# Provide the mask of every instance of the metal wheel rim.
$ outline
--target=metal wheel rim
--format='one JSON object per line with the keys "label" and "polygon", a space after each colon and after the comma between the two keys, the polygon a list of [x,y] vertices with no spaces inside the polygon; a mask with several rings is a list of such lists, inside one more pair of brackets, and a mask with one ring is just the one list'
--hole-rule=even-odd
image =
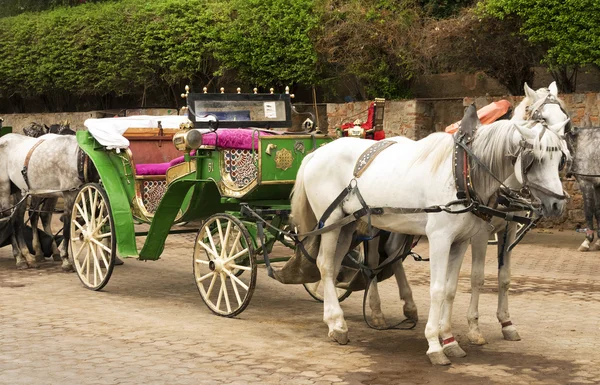
{"label": "metal wheel rim", "polygon": [[257,268],[252,240],[250,235],[240,220],[228,214],[216,214],[206,219],[202,224],[195,242],[193,261],[194,278],[201,297],[210,310],[219,316],[232,317],[242,312],[249,305],[256,283]]}
{"label": "metal wheel rim", "polygon": [[116,238],[114,234],[114,226],[108,198],[102,187],[96,184],[88,184],[83,186],[76,197],[71,215],[70,228],[70,251],[77,275],[84,286],[92,290],[100,290],[108,283],[114,267],[116,251]]}

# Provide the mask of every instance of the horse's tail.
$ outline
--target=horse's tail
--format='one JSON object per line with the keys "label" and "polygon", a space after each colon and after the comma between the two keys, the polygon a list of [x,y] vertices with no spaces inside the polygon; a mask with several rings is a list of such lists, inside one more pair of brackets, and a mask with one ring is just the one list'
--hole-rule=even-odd
{"label": "horse's tail", "polygon": [[[305,167],[312,157],[311,153],[304,158],[298,171],[295,184],[291,196],[291,223],[297,227],[297,233],[303,233],[311,231],[317,226],[317,219],[315,214],[312,209],[306,193],[304,178]],[[317,256],[320,243],[320,236],[312,236],[303,240],[303,245],[306,252],[314,258]],[[297,246],[296,253],[301,252]]]}

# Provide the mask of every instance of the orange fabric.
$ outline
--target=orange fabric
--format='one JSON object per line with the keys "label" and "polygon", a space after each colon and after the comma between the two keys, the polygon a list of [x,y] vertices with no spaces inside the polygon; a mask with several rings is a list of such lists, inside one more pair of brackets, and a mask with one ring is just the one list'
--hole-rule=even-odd
{"label": "orange fabric", "polygon": [[[482,124],[489,124],[495,121],[502,116],[508,112],[511,107],[511,103],[506,100],[502,100],[490,103],[489,105],[483,107],[476,112]],[[460,120],[450,125],[445,128],[445,132],[453,134],[458,130],[460,124]]]}

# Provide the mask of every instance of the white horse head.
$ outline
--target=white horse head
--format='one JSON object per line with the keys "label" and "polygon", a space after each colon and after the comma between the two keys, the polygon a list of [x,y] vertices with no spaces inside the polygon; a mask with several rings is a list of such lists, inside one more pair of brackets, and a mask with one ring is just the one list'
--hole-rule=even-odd
{"label": "white horse head", "polygon": [[555,125],[565,121],[568,117],[565,104],[558,96],[558,90],[555,82],[552,82],[548,88],[541,88],[537,90],[532,89],[525,83],[524,87],[525,97],[515,109],[512,120],[514,121],[533,120],[544,120],[550,125]]}
{"label": "white horse head", "polygon": [[553,125],[548,125],[545,121],[537,122],[530,128],[524,125],[517,125],[512,139],[513,143],[518,149],[518,155],[514,167],[515,176],[520,184],[530,189],[533,196],[540,201],[542,209],[544,215],[560,215],[564,210],[567,197],[563,190],[558,171],[571,156],[564,138],[564,128],[569,123],[568,119]]}

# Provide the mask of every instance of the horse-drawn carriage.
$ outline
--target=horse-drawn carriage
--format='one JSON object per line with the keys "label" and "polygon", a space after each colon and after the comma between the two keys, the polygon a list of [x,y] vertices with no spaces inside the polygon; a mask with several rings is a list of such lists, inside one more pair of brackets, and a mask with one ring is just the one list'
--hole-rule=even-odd
{"label": "horse-drawn carriage", "polygon": [[[71,221],[71,255],[79,278],[87,288],[98,290],[105,286],[111,276],[116,255],[151,260],[158,260],[163,250],[166,237],[175,223],[202,220],[193,251],[196,283],[203,300],[214,313],[231,317],[243,311],[249,302],[256,283],[257,255],[268,264],[268,255],[277,240],[293,248],[293,243],[274,230],[288,226],[289,198],[299,166],[305,156],[333,139],[325,135],[303,132],[292,132],[292,112],[289,94],[226,94],[188,93],[188,116],[162,117],[141,117],[89,120],[85,123],[90,130],[77,132],[78,143],[94,165],[101,182],[85,184],[76,196]],[[116,131],[123,132],[124,144],[120,150],[109,136]],[[147,233],[135,232],[135,222],[151,224]],[[144,245],[138,253],[135,235],[147,235]],[[268,222],[270,226],[255,218],[256,214]]]}

